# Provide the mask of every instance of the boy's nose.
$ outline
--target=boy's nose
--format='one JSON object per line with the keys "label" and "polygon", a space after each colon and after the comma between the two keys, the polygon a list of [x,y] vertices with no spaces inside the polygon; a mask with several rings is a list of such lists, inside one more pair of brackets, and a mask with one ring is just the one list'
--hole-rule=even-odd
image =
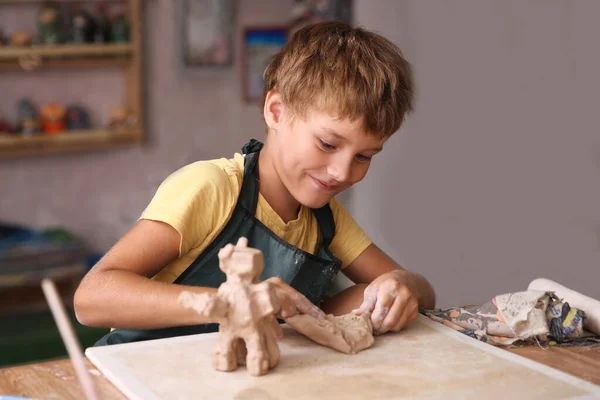
{"label": "boy's nose", "polygon": [[329,176],[336,180],[338,182],[342,183],[347,182],[350,177],[351,164],[345,160],[339,160],[338,162],[330,164],[328,171]]}

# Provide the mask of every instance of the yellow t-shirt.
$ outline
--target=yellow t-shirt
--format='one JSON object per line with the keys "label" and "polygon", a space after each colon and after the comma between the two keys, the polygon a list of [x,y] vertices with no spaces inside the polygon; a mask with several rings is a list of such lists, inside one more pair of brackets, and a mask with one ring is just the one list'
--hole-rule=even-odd
{"label": "yellow t-shirt", "polygon": [[[157,280],[170,283],[174,282],[179,276],[218,235],[226,225],[230,218],[237,202],[243,180],[244,158],[241,154],[236,154],[232,160],[224,158],[192,163],[171,174],[159,187],[154,197],[140,218],[164,222],[175,228],[181,236],[179,253],[180,257],[170,263],[153,278]],[[309,208],[302,206],[296,219],[286,224],[259,193],[256,212],[256,218],[285,241],[305,251],[314,254],[320,237],[316,218]],[[342,262],[342,269],[350,264],[370,245],[371,241],[340,202],[334,198],[330,203],[336,227],[336,233],[329,248]]]}

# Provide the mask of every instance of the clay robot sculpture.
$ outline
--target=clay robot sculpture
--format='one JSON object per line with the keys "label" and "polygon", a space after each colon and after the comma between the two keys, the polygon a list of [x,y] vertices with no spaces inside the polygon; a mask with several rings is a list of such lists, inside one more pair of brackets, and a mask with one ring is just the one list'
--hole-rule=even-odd
{"label": "clay robot sculpture", "polygon": [[[186,291],[181,293],[178,300],[184,307],[193,309],[211,322],[220,323],[217,346],[213,353],[212,366],[218,371],[235,371],[239,365],[246,365],[249,373],[255,376],[263,375],[278,364],[280,353],[273,328],[274,319],[280,308],[274,287],[268,282],[257,282],[264,266],[263,254],[260,250],[249,248],[247,238],[241,237],[235,246],[229,244],[221,249],[218,255],[220,268],[227,276],[226,282],[221,285],[216,293],[194,293]],[[342,316],[326,315],[322,320],[306,314],[298,314],[285,320],[288,325],[317,343],[347,354],[354,354],[373,345],[374,341],[372,327],[369,312],[359,316],[350,313]]]}
{"label": "clay robot sculpture", "polygon": [[213,353],[212,366],[218,371],[235,371],[239,365],[246,364],[248,372],[255,376],[263,375],[278,363],[280,354],[273,327],[274,316],[279,310],[279,304],[273,286],[266,282],[259,283],[258,279],[264,267],[263,253],[259,250],[247,247],[247,238],[240,238],[235,246],[229,244],[221,249],[218,254],[220,269],[227,275],[227,280],[218,289],[217,293],[200,293],[182,292],[179,297],[179,301],[183,306],[193,309],[201,315],[219,324],[218,344]]}

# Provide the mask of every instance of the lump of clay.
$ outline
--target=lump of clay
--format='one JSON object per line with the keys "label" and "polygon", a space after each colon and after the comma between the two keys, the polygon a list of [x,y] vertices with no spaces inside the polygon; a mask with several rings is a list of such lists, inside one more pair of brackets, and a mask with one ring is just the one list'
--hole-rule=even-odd
{"label": "lump of clay", "polygon": [[373,345],[374,341],[372,325],[369,312],[359,316],[351,313],[336,317],[330,314],[323,319],[318,319],[306,314],[297,314],[284,320],[293,328],[317,343],[334,349],[347,354],[355,354]]}
{"label": "lump of clay", "polygon": [[240,365],[246,364],[248,372],[255,376],[263,375],[279,362],[280,353],[273,328],[275,315],[280,307],[273,287],[269,282],[256,283],[264,267],[263,253],[259,250],[247,247],[247,238],[240,238],[236,246],[229,244],[219,251],[220,268],[227,276],[226,282],[221,285],[216,293],[204,293],[198,294],[185,291],[181,293],[178,300],[184,307],[191,308],[212,322],[219,322],[218,344],[213,354],[213,367],[220,371],[234,371]]}

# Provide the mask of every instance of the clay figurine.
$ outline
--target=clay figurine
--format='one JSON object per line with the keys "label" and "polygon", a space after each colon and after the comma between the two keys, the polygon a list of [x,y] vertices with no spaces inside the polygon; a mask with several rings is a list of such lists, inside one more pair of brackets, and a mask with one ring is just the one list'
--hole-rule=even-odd
{"label": "clay figurine", "polygon": [[29,33],[25,31],[21,30],[16,30],[18,31],[13,32],[10,39],[10,44],[13,46],[19,47],[24,46],[28,46],[32,44],[32,35]]}
{"label": "clay figurine", "polygon": [[108,119],[107,128],[113,130],[118,130],[130,128],[135,126],[136,120],[135,116],[131,113],[124,107],[116,107],[110,110]]}
{"label": "clay figurine", "polygon": [[42,120],[42,128],[45,133],[50,134],[54,134],[62,132],[65,130],[65,116],[66,112],[64,107],[54,103],[50,103],[42,108],[41,112]]}
{"label": "clay figurine", "polygon": [[91,124],[89,114],[83,106],[75,105],[69,105],[66,110],[66,128],[69,130],[83,130],[91,128]]}
{"label": "clay figurine", "polygon": [[0,119],[0,136],[6,135],[10,135],[14,134],[14,133],[11,127],[7,121],[2,119]]}
{"label": "clay figurine", "polygon": [[319,344],[326,346],[347,354],[355,354],[363,350],[372,346],[374,342],[373,331],[370,313],[365,313],[359,316],[351,313],[340,316],[326,315],[325,319],[318,319],[310,315],[304,314],[297,314],[291,317],[286,318],[285,322],[296,330]]}
{"label": "clay figurine", "polygon": [[88,43],[93,42],[95,37],[96,25],[93,19],[84,11],[79,6],[75,6],[73,15],[71,22],[69,40],[74,43]]}
{"label": "clay figurine", "polygon": [[108,43],[110,40],[110,22],[108,16],[108,7],[107,3],[103,2],[99,2],[96,11],[95,15],[96,23],[96,30],[94,36],[94,43]]}
{"label": "clay figurine", "polygon": [[59,16],[59,9],[57,4],[47,4],[41,7],[38,17],[39,39],[42,44],[58,44],[62,42],[62,28]]}
{"label": "clay figurine", "polygon": [[28,99],[22,99],[18,104],[18,124],[17,131],[22,134],[27,136],[36,134],[40,131],[40,127],[39,114],[37,109],[33,103]]}
{"label": "clay figurine", "polygon": [[129,23],[125,15],[126,14],[118,14],[113,18],[111,25],[110,38],[112,42],[129,42]]}
{"label": "clay figurine", "polygon": [[259,283],[258,279],[264,267],[263,253],[259,250],[247,247],[248,241],[242,236],[235,246],[229,244],[221,249],[218,254],[220,269],[227,275],[227,280],[218,289],[217,293],[203,293],[199,294],[185,291],[180,294],[178,301],[185,307],[193,309],[201,315],[207,317],[210,321],[219,323],[218,343],[213,355],[212,363],[215,369],[221,371],[235,371],[239,365],[245,364],[250,375],[261,376],[277,365],[280,354],[273,327],[275,316],[279,311],[280,307],[272,284],[265,282]]}

